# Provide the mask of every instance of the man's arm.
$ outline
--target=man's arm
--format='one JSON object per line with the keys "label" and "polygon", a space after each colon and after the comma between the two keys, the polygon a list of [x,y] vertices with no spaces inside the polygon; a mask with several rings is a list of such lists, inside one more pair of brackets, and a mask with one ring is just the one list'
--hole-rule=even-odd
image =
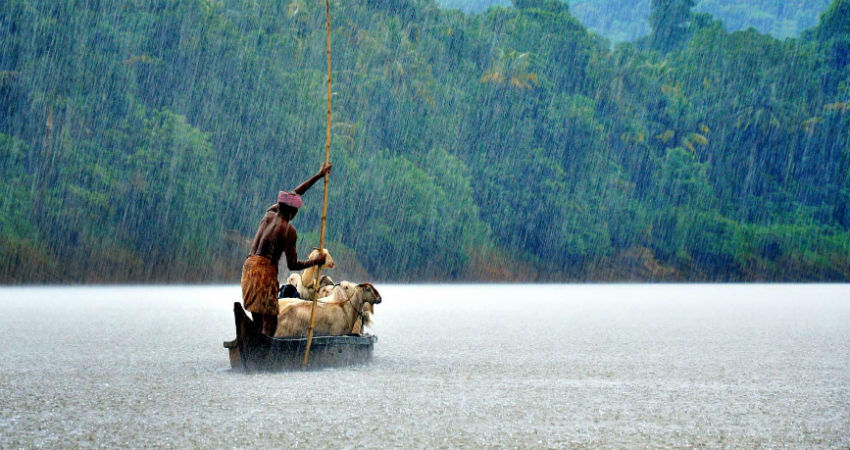
{"label": "man's arm", "polygon": [[324,263],[326,258],[324,254],[320,254],[315,258],[307,260],[297,260],[297,251],[295,245],[297,238],[288,241],[284,250],[288,269],[292,271],[296,271],[306,269],[306,268]]}
{"label": "man's arm", "polygon": [[310,178],[294,189],[294,192],[299,195],[303,195],[308,189],[320,179],[325,176],[325,174],[329,173],[333,165],[326,162],[317,173]]}

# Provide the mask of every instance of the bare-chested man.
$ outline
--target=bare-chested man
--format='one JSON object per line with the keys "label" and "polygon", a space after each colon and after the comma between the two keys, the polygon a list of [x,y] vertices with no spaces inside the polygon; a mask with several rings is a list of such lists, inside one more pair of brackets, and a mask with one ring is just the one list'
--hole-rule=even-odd
{"label": "bare-chested man", "polygon": [[323,164],[322,168],[313,176],[290,192],[281,190],[278,196],[278,203],[268,208],[260,223],[251,247],[251,253],[243,265],[241,282],[243,302],[246,309],[251,312],[255,322],[262,325],[263,334],[273,336],[277,326],[278,304],[278,265],[281,255],[285,254],[288,270],[296,271],[325,263],[325,255],[321,254],[309,260],[298,261],[296,247],[297,234],[295,229],[290,223],[302,204],[301,196],[317,181],[331,171],[331,164]]}

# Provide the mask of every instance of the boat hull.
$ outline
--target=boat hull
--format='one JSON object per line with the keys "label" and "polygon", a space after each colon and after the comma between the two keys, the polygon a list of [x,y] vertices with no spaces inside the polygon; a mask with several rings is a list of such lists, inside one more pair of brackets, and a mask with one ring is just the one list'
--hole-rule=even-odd
{"label": "boat hull", "polygon": [[[235,370],[246,371],[275,371],[300,369],[307,342],[306,338],[301,337],[283,338],[275,338],[262,334],[260,328],[248,317],[240,302],[235,302],[234,311],[237,336],[235,340],[224,342],[224,347],[228,349],[231,367]],[[314,336],[311,345],[308,369],[315,369],[329,367],[349,366],[367,363],[371,360],[374,343],[378,341],[376,336],[368,335],[344,335],[342,336]]]}

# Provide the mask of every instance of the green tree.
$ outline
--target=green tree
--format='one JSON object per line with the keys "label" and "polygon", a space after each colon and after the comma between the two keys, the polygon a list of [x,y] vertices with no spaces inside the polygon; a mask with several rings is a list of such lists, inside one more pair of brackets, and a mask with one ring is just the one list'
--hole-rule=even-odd
{"label": "green tree", "polygon": [[681,47],[688,37],[693,17],[691,10],[695,4],[695,0],[651,0],[649,22],[651,30],[649,41],[651,48],[664,52]]}

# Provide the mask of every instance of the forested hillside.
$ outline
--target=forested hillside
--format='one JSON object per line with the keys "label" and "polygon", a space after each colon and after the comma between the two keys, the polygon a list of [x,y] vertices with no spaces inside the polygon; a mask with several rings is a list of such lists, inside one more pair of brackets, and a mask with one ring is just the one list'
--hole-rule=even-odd
{"label": "forested hillside", "polygon": [[[675,0],[653,10],[651,34],[639,42],[610,48],[556,0],[517,0],[514,8],[494,8],[476,16],[441,8],[431,0],[333,0],[334,115],[328,246],[349,273],[386,280],[849,280],[850,264],[850,0],[834,0],[817,25],[797,39],[781,41],[754,31],[730,32],[708,15],[692,13],[687,0]],[[0,7],[0,280],[5,283],[87,281],[235,281],[260,217],[281,189],[291,189],[317,170],[324,156],[325,4],[316,1],[172,0],[99,1],[5,0]],[[295,221],[302,252],[316,244],[322,188],[315,187]]]}
{"label": "forested hillside", "polygon": [[[829,4],[830,0],[694,0],[696,11],[710,14],[723,21],[729,31],[741,30],[753,27],[759,31],[780,38],[799,36],[801,32],[816,25],[819,16]],[[648,19],[653,3],[664,4],[672,2],[665,0],[573,0],[566,0],[572,13],[587,27],[614,42],[633,41],[648,34],[650,30]],[[455,8],[470,12],[482,12],[491,6],[511,6],[510,0],[439,0],[440,4],[447,8]]]}

